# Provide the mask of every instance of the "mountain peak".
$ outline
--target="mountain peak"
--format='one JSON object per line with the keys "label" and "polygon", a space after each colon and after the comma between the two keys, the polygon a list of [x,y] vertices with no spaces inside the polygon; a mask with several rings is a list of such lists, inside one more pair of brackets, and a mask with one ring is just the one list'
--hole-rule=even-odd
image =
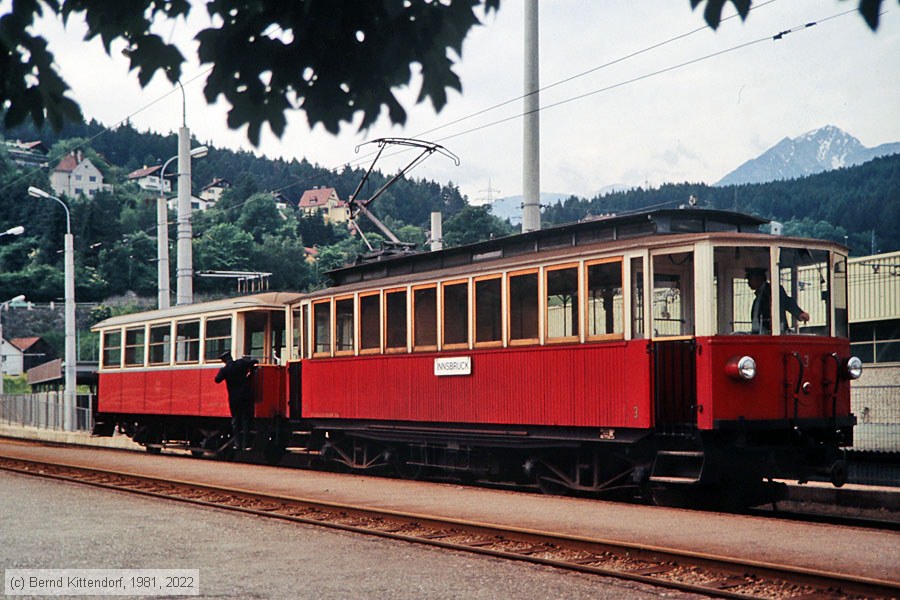
{"label": "mountain peak", "polygon": [[715,186],[735,185],[798,178],[829,170],[861,164],[877,157],[900,152],[900,143],[884,144],[875,148],[867,148],[858,139],[833,125],[826,125],[818,129],[807,132],[795,138],[785,138],[756,158],[746,162],[717,182]]}

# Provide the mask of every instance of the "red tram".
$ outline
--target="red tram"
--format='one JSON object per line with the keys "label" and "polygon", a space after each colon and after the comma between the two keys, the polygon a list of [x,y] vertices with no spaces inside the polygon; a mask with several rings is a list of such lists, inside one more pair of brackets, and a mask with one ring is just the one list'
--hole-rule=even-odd
{"label": "red tram", "polygon": [[[356,469],[388,466],[407,477],[433,468],[487,478],[535,482],[543,491],[677,495],[695,500],[724,498],[749,505],[771,500],[778,488],[770,480],[824,476],[840,486],[847,477],[841,449],[852,444],[849,380],[859,376],[861,362],[849,355],[846,249],[833,243],[760,234],[764,220],[731,212],[692,209],[655,211],[593,220],[435,252],[383,256],[332,272],[333,287],[308,294],[262,295],[114,318],[100,323],[103,357],[97,420],[107,433],[117,423],[151,449],[175,443],[205,454],[226,447],[229,436],[224,392],[211,383],[220,350],[234,348],[264,361],[257,385],[257,446],[271,458],[294,446]],[[748,269],[764,276],[755,293],[748,284]]]}

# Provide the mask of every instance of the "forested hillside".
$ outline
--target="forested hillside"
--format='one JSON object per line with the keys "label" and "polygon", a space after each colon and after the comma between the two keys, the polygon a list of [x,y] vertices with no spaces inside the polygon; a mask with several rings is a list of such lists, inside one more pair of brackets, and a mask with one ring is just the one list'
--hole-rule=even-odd
{"label": "forested hillside", "polygon": [[766,183],[719,187],[692,183],[666,184],[656,189],[638,189],[613,193],[586,200],[573,197],[544,209],[542,220],[549,225],[581,220],[588,216],[653,207],[674,207],[688,203],[691,196],[696,198],[698,207],[736,210],[783,222],[786,234],[823,238],[849,244],[854,255],[873,254],[872,239],[874,234],[876,252],[886,252],[900,249],[900,154],[876,159],[859,166],[835,170],[799,179]]}
{"label": "forested hillside", "polygon": [[[344,226],[327,225],[320,215],[305,216],[292,209],[278,210],[273,193],[281,194],[295,203],[306,189],[334,186],[340,198],[347,200],[365,171],[346,168],[337,173],[304,160],[271,160],[249,153],[211,148],[208,156],[192,164],[194,194],[215,178],[226,177],[233,185],[212,210],[193,213],[194,270],[247,270],[273,273],[269,281],[271,289],[303,290],[323,284],[323,272],[352,260],[367,247]],[[66,199],[71,211],[76,257],[76,296],[79,301],[97,301],[129,291],[152,298],[156,293],[156,195],[127,182],[127,174],[144,166],[159,165],[177,152],[177,136],[138,132],[127,124],[109,132],[97,122],[67,126],[58,134],[24,127],[2,133],[5,140],[42,141],[49,150],[48,161],[52,168],[71,149],[80,148],[101,171],[114,191]],[[23,224],[27,233],[15,238],[5,236],[0,244],[0,297],[8,298],[27,290],[29,301],[59,300],[63,291],[61,247],[65,228],[65,213],[57,203],[28,197],[27,189],[31,185],[50,191],[47,169],[21,169],[10,160],[4,146],[0,145],[0,231]],[[424,243],[432,210],[444,213],[446,239],[466,241],[476,222],[486,236],[507,234],[510,228],[481,209],[471,209],[453,182],[443,183],[403,178],[388,190],[373,208],[402,240]],[[194,287],[199,295],[234,293],[234,281],[197,278]],[[386,175],[375,172],[363,192],[368,195],[381,186]],[[169,213],[172,272],[174,277],[175,211]],[[365,219],[359,222],[371,243],[377,244],[380,238]],[[313,246],[319,259],[315,262],[306,260]]]}
{"label": "forested hillside", "polygon": [[[307,217],[294,210],[280,211],[272,194],[277,191],[296,203],[303,191],[314,187],[334,187],[344,200],[356,189],[363,170],[346,168],[337,173],[302,159],[289,162],[211,147],[209,155],[193,164],[194,192],[216,177],[227,177],[234,185],[212,210],[194,213],[194,270],[243,270],[271,272],[270,288],[301,290],[323,285],[325,271],[353,260],[367,247],[345,227],[326,224],[319,215]],[[587,200],[573,197],[544,209],[543,220],[548,225],[576,221],[592,215],[685,204],[694,196],[698,206],[742,211],[784,222],[785,233],[830,239],[850,245],[855,255],[867,254],[875,252],[900,249],[900,154],[861,165],[791,181],[723,187],[686,183],[607,194]],[[176,136],[139,132],[127,124],[111,131],[93,122],[65,127],[59,134],[23,128],[0,133],[6,140],[41,140],[50,151],[47,161],[53,165],[72,148],[79,147],[95,162],[114,189],[91,197],[66,198],[71,209],[76,255],[76,296],[80,302],[97,301],[130,291],[151,298],[156,294],[156,195],[126,181],[127,174],[146,165],[158,165],[176,152]],[[31,301],[58,300],[62,294],[62,240],[65,229],[65,214],[55,202],[28,197],[28,185],[50,190],[47,170],[17,168],[0,144],[0,232],[19,224],[27,227],[24,236],[0,238],[0,299],[26,292]],[[444,213],[444,241],[451,246],[512,233],[514,229],[491,214],[486,207],[471,207],[454,184],[420,180],[400,180],[376,203],[375,210],[402,240],[425,243],[431,210]],[[194,288],[199,296],[233,294],[234,282],[197,277]],[[171,256],[174,277],[175,213],[169,212]],[[371,193],[385,181],[385,174],[375,173],[365,194]],[[360,222],[371,243],[381,240],[364,218]],[[315,247],[315,262],[307,249]]]}

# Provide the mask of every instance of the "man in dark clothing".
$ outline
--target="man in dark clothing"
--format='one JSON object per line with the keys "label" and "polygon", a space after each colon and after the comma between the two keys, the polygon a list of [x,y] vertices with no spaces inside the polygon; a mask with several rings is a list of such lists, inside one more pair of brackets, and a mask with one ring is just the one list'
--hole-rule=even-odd
{"label": "man in dark clothing", "polygon": [[[748,285],[755,293],[755,298],[751,310],[751,334],[771,335],[771,286],[768,280],[766,268],[746,268],[746,274]],[[788,330],[788,322],[785,314],[789,313],[799,321],[808,322],[810,318],[809,314],[801,309],[795,300],[787,294],[783,287],[779,285],[780,305],[783,312],[780,320],[782,334]]]}
{"label": "man in dark clothing", "polygon": [[215,378],[216,384],[225,381],[228,393],[229,405],[232,418],[232,427],[235,448],[244,450],[248,441],[250,423],[253,418],[253,409],[254,405],[252,396],[251,379],[257,360],[246,357],[234,360],[230,352],[225,352],[220,357],[224,365],[218,372]]}

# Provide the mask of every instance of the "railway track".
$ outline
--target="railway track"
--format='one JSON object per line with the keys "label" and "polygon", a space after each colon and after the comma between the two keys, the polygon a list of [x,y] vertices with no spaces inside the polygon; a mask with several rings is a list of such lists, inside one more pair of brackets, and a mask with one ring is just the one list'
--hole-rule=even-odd
{"label": "railway track", "polygon": [[190,482],[148,477],[136,474],[0,457],[0,469],[114,490],[333,529],[548,566],[600,576],[617,578],[680,591],[727,598],[883,598],[900,597],[900,584],[892,582],[669,549],[492,525],[303,499],[262,494],[247,490],[221,488]]}
{"label": "railway track", "polygon": [[[741,510],[734,513],[764,518],[842,526],[888,531],[900,531],[900,515],[892,513],[886,518],[869,517],[864,514],[850,515],[830,510],[820,510],[812,507],[811,503],[797,508],[797,502],[779,503],[775,508],[764,506]],[[525,493],[543,494],[535,487],[531,488],[517,484],[507,484],[475,480],[464,484],[493,489],[512,490]],[[51,442],[40,440],[30,440],[0,435],[0,440],[7,444],[66,447],[72,445],[64,442]],[[102,447],[77,444],[78,449],[112,452],[134,452],[133,449]],[[291,468],[310,468],[323,471],[331,471],[327,466],[299,463],[285,465]],[[196,460],[198,458],[185,452],[166,453],[166,455],[187,460]],[[451,477],[425,478],[425,480],[444,482],[459,482],[459,479]],[[376,473],[366,473],[371,476],[383,476]],[[258,464],[254,461],[249,462],[253,464]],[[261,467],[266,466],[260,462]]]}

